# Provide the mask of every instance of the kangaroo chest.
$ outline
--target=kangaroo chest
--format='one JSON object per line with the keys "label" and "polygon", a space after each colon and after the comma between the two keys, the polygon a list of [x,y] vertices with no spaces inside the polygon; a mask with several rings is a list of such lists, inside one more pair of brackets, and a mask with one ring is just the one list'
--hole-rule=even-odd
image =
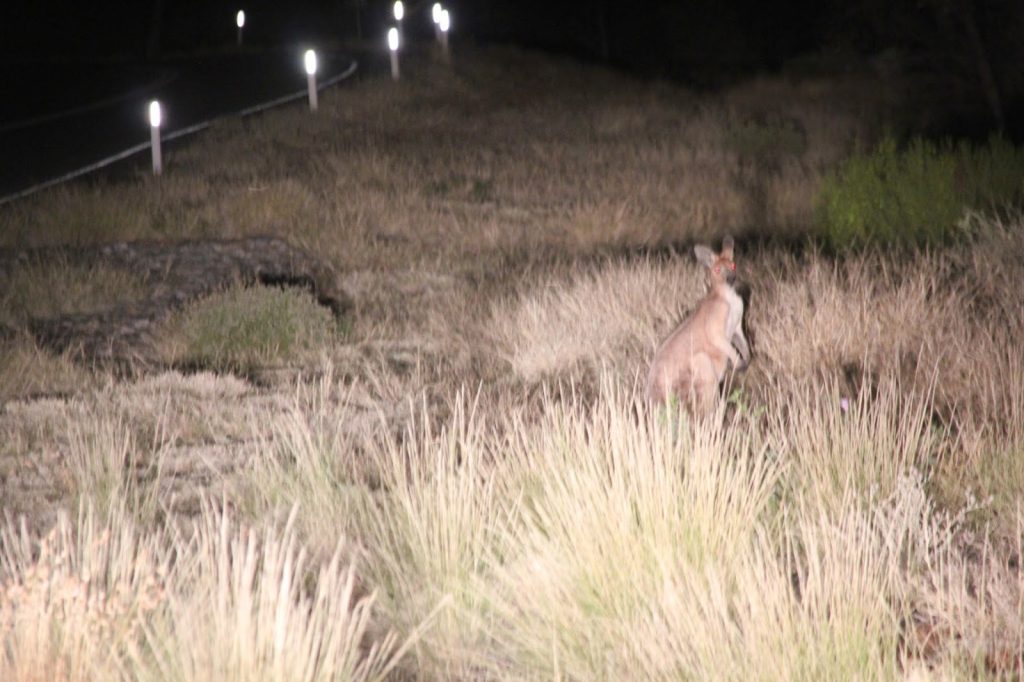
{"label": "kangaroo chest", "polygon": [[728,304],[728,311],[726,321],[726,338],[731,339],[741,324],[744,308],[743,300],[732,287],[725,287],[725,299]]}

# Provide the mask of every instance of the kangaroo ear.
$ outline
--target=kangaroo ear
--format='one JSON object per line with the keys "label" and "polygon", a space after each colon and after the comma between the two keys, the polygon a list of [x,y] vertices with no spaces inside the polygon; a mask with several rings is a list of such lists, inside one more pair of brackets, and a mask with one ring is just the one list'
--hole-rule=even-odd
{"label": "kangaroo ear", "polygon": [[727,258],[732,259],[734,252],[734,241],[732,237],[728,235],[723,238],[721,255]]}
{"label": "kangaroo ear", "polygon": [[704,245],[696,245],[694,248],[694,252],[695,256],[699,262],[708,267],[712,266],[716,258],[714,252],[708,247]]}

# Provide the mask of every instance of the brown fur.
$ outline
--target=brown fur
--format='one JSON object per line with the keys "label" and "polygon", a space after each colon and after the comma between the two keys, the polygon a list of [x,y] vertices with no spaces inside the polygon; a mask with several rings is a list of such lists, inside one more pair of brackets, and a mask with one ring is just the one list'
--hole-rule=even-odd
{"label": "brown fur", "polygon": [[721,253],[716,254],[708,247],[699,244],[694,249],[697,259],[707,267],[709,290],[694,312],[679,325],[659,347],[652,362],[646,392],[649,400],[660,404],[675,396],[697,410],[705,413],[713,410],[718,396],[718,389],[731,361],[734,370],[744,370],[750,359],[750,350],[742,329],[743,301],[734,289],[735,273],[732,237],[725,237]]}

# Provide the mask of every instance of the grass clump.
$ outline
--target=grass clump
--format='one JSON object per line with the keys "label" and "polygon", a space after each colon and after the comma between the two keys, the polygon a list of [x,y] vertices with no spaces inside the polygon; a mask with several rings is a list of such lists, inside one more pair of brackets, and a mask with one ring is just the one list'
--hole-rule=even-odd
{"label": "grass clump", "polygon": [[98,517],[114,516],[127,510],[141,523],[152,523],[161,513],[158,495],[161,482],[161,465],[170,443],[160,418],[149,443],[145,442],[124,417],[101,414],[69,425],[66,459],[69,477],[68,492],[80,509],[88,507],[94,510]]}
{"label": "grass clump", "polygon": [[309,293],[268,287],[247,287],[236,286],[196,302],[171,321],[172,332],[169,353],[175,363],[210,369],[247,372],[261,366],[299,359],[304,353],[324,346],[333,335],[334,321],[329,310],[318,305]]}
{"label": "grass clump", "polygon": [[74,520],[64,513],[44,538],[10,521],[0,529],[0,680],[274,680],[298,682],[384,680],[414,642],[372,629],[375,594],[360,594],[355,566],[342,558],[342,543],[327,562],[313,566],[290,525],[254,529],[235,526],[224,513],[208,507],[191,527],[143,529],[131,515],[97,516],[86,506]]}
{"label": "grass clump", "polygon": [[101,517],[84,508],[76,520],[62,513],[57,523],[44,537],[38,537],[24,524],[16,525],[9,519],[0,532],[0,680],[65,680],[69,682],[125,679],[129,675],[119,674],[121,662],[143,637],[147,623],[158,613],[167,593],[164,578],[172,565],[171,547],[159,547],[140,538],[133,520],[129,516]]}
{"label": "grass clump", "polygon": [[49,264],[41,261],[20,263],[6,273],[0,273],[0,324],[18,328],[34,318],[50,318],[70,314],[95,312],[122,303],[131,303],[143,297],[146,287],[143,278],[124,270],[100,265],[83,265],[70,263],[65,259],[59,259]]}
{"label": "grass clump", "polygon": [[75,364],[70,353],[56,354],[43,349],[28,334],[20,334],[8,339],[0,340],[0,404],[7,400],[45,395],[68,394],[90,386],[95,377],[89,369]]}
{"label": "grass clump", "polygon": [[856,249],[872,245],[907,247],[914,245],[939,245],[952,242],[965,233],[958,226],[965,210],[1019,205],[1024,197],[1024,150],[1000,138],[993,138],[984,146],[973,146],[968,143],[932,142],[916,138],[903,148],[893,138],[887,137],[871,152],[853,154],[837,172],[826,178],[819,197],[818,232],[828,246],[836,250]]}

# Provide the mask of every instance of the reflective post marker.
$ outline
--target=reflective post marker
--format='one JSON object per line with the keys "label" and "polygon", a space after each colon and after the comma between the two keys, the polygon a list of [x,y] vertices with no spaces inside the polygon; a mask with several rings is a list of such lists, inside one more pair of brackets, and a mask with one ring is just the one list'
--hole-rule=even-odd
{"label": "reflective post marker", "polygon": [[397,81],[400,77],[398,52],[399,48],[399,36],[397,28],[393,27],[389,29],[387,36],[390,53],[392,78]]}
{"label": "reflective post marker", "polygon": [[151,130],[151,140],[152,156],[153,174],[157,176],[161,175],[162,171],[162,162],[161,145],[160,128],[162,121],[162,113],[160,103],[154,99],[149,105],[149,119]]}
{"label": "reflective post marker", "polygon": [[442,49],[445,60],[450,59],[449,48],[448,35],[450,27],[450,15],[448,9],[443,9],[440,14],[440,18],[438,22],[438,27],[440,31]]}
{"label": "reflective post marker", "polygon": [[439,26],[441,19],[441,15],[443,10],[442,5],[438,2],[434,2],[431,8],[431,17],[434,28],[436,42],[441,43],[441,35]]}
{"label": "reflective post marker", "polygon": [[308,94],[310,110],[315,112],[318,108],[318,101],[316,83],[317,57],[314,50],[310,49],[305,52],[304,59],[305,70],[307,74]]}

